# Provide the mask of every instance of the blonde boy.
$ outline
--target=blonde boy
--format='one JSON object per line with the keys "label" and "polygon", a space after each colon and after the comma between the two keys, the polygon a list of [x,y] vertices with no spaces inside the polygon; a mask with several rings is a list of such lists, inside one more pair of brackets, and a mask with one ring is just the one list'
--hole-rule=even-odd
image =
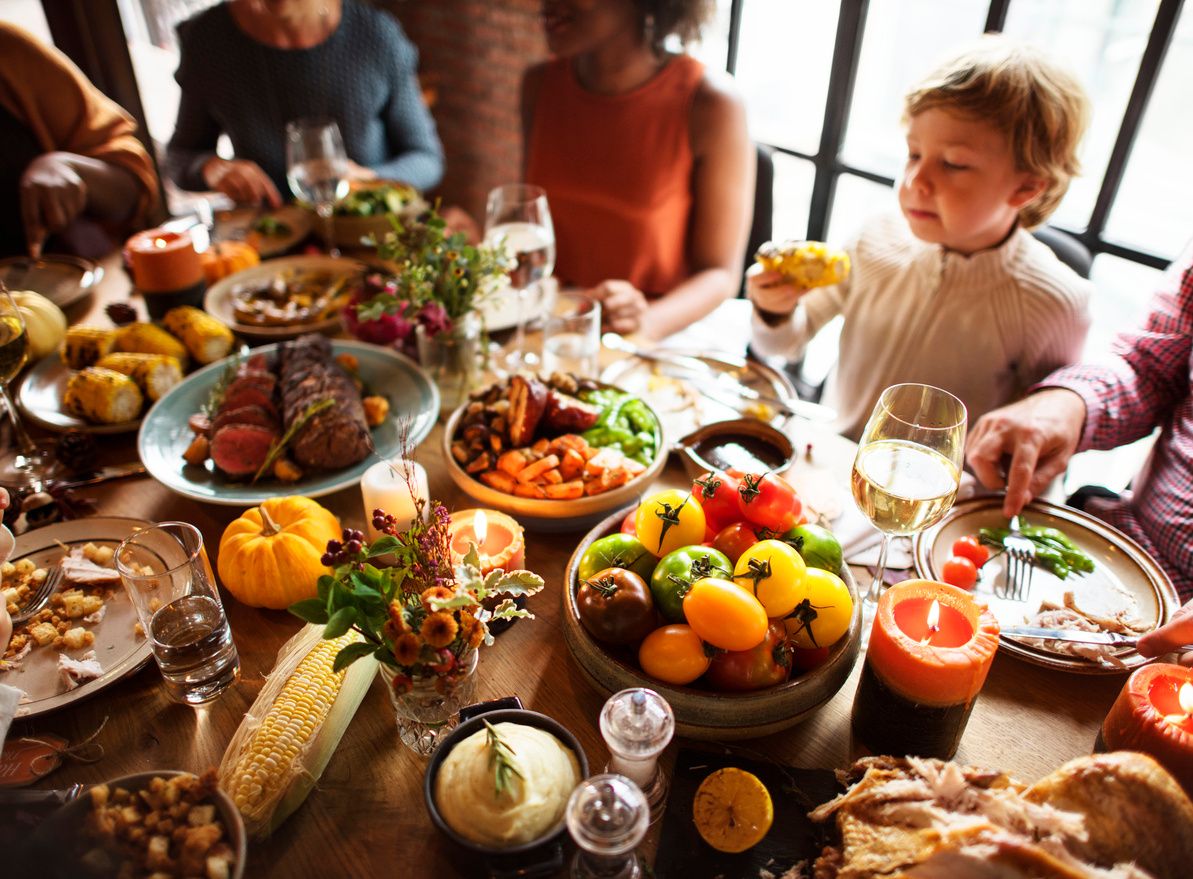
{"label": "blonde boy", "polygon": [[901,213],[869,221],[849,248],[853,272],[842,284],[808,291],[756,266],[747,275],[747,292],[755,307],[753,346],[762,355],[798,357],[810,338],[838,313],[844,316],[838,364],[827,382],[824,402],[838,410],[840,431],[856,439],[883,388],[902,382],[922,382],[947,389],[967,403],[970,421],[1014,398],[1056,368],[1074,362],[1081,353],[1089,323],[1088,303],[1091,287],[1026,230],[1043,222],[1056,208],[1078,168],[1076,150],[1088,119],[1088,103],[1077,80],[1036,51],[1001,37],[988,37],[931,73],[904,99],[908,157],[898,193]]}

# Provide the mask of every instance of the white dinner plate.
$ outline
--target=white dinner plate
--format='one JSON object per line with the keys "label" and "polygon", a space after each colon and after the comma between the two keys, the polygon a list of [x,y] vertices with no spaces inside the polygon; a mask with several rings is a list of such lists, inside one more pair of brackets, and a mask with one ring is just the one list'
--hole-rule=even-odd
{"label": "white dinner plate", "polygon": [[46,429],[61,432],[73,430],[97,434],[119,434],[137,430],[141,423],[141,418],[115,424],[93,423],[67,412],[63,404],[67,383],[74,372],[63,363],[58,352],[54,352],[41,359],[24,375],[16,394],[16,400],[20,409],[29,420]]}

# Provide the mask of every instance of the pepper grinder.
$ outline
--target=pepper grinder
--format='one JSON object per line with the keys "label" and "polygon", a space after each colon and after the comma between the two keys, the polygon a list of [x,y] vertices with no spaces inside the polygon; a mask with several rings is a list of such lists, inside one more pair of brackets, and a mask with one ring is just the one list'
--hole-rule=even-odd
{"label": "pepper grinder", "polygon": [[667,793],[667,780],[657,763],[658,756],[671,740],[674,732],[674,715],[668,703],[655,691],[644,688],[633,688],[619,691],[607,700],[600,715],[600,730],[611,755],[606,771],[625,775],[641,789],[650,807],[652,822],[661,817],[662,805]]}
{"label": "pepper grinder", "polygon": [[565,813],[568,830],[578,848],[571,866],[571,879],[639,879],[644,875],[635,850],[646,834],[650,819],[650,808],[643,793],[632,780],[617,774],[601,774],[588,779],[576,787],[569,798]]}

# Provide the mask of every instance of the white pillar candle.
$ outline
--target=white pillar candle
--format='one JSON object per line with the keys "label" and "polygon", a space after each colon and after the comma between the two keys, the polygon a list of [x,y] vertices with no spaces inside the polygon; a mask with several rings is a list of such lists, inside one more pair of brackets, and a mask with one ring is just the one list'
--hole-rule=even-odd
{"label": "white pillar candle", "polygon": [[373,511],[379,509],[394,517],[398,530],[407,530],[416,517],[416,499],[421,499],[424,505],[424,515],[429,500],[427,475],[425,469],[415,461],[401,458],[375,463],[362,475],[361,486],[367,530],[370,541],[378,539],[381,535],[373,526]]}

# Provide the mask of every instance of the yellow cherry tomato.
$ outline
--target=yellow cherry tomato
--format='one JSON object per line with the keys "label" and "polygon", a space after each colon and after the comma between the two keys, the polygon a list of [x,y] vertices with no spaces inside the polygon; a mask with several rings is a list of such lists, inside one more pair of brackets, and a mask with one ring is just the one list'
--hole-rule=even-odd
{"label": "yellow cherry tomato", "polygon": [[682,624],[670,624],[654,630],[644,639],[639,648],[639,663],[643,670],[653,678],[670,684],[683,685],[693,682],[708,669],[711,659],[702,641],[689,625]]}
{"label": "yellow cherry tomato", "polygon": [[838,641],[849,629],[853,608],[853,601],[847,586],[838,575],[818,568],[806,568],[803,584],[805,596],[784,620],[788,634],[799,648],[821,648],[830,646]]}
{"label": "yellow cherry tomato", "polygon": [[765,638],[769,622],[765,609],[755,597],[731,581],[719,578],[705,578],[695,582],[683,599],[683,611],[689,625],[702,639],[716,647],[730,651],[742,651],[754,648]]}
{"label": "yellow cherry tomato", "polygon": [[769,617],[784,617],[792,611],[804,596],[804,579],[807,566],[803,559],[793,547],[779,540],[770,539],[760,541],[747,549],[740,557],[734,568],[734,582],[751,593],[760,601]]}
{"label": "yellow cherry tomato", "polygon": [[636,535],[651,553],[660,558],[677,549],[701,543],[705,538],[706,520],[702,507],[689,493],[678,490],[666,490],[650,496],[641,503],[637,511],[635,521]]}

